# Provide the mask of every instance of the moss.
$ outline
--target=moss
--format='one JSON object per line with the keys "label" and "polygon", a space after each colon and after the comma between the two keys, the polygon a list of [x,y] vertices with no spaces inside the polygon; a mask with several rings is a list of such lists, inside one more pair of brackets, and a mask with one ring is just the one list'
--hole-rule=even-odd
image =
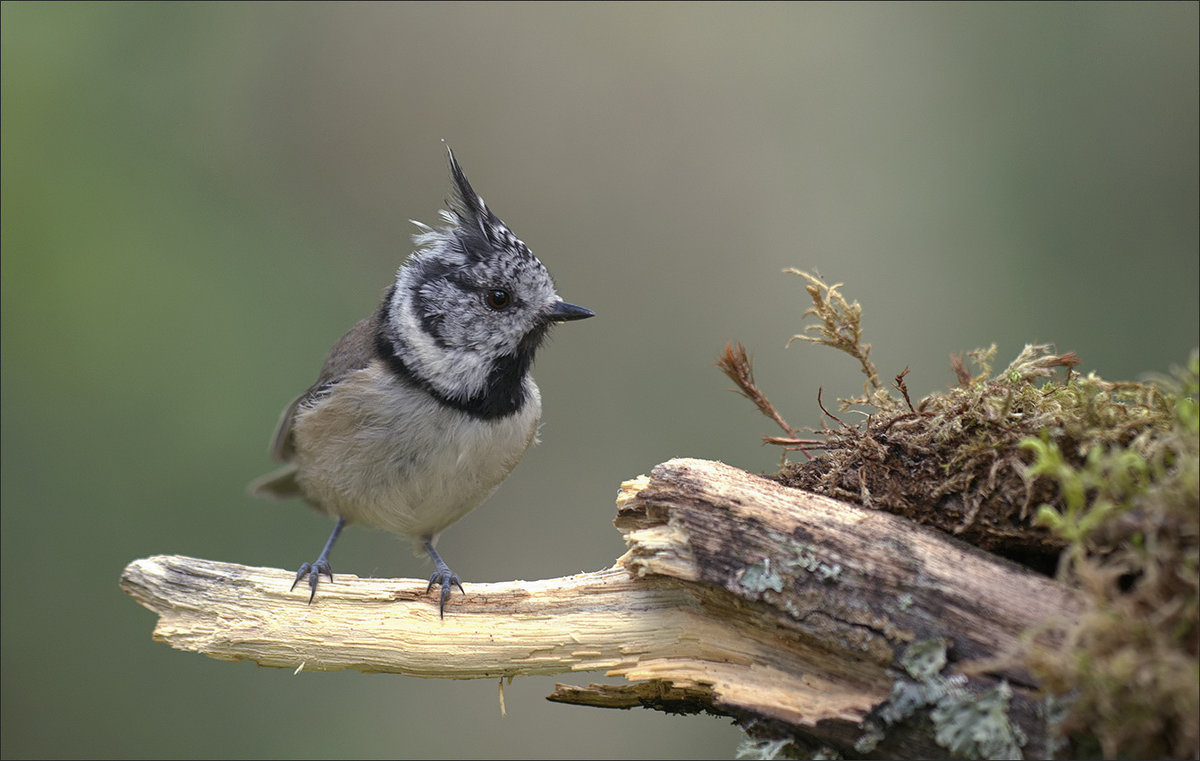
{"label": "moss", "polygon": [[[824,423],[808,437],[790,426],[755,382],[748,354],[740,345],[728,345],[718,363],[744,394],[785,433],[763,439],[783,449],[779,482],[902,515],[1059,578],[1082,591],[1088,611],[1062,635],[1060,650],[1031,653],[1027,664],[1046,687],[1047,722],[1062,730],[1061,753],[1075,756],[1200,758],[1200,670],[1198,666],[1200,575],[1200,403],[1200,355],[1193,351],[1186,369],[1144,382],[1116,382],[1074,371],[1081,359],[1046,345],[1027,345],[1009,365],[994,373],[996,346],[951,358],[955,385],[913,403],[905,383],[906,368],[885,388],[862,340],[862,308],[816,277],[790,269],[803,278],[813,305],[804,314],[817,319],[795,338],[834,348],[854,358],[866,378],[861,395],[841,399],[835,414],[816,395]],[[1003,755],[1022,743],[995,720],[1008,700],[1002,692],[964,697],[951,681],[908,671],[915,681],[899,683],[879,721],[898,721],[920,706],[931,707],[939,737],[963,755]],[[867,411],[865,423],[851,424],[838,415],[851,407]],[[818,455],[803,463],[787,462],[788,452]],[[872,727],[867,727],[859,753],[872,747]],[[807,548],[799,561],[819,559],[819,548]]]}
{"label": "moss", "polygon": [[1168,396],[1157,383],[1116,383],[1073,372],[1081,360],[1072,353],[1057,353],[1050,345],[1028,345],[1009,365],[993,375],[994,346],[951,361],[957,385],[912,403],[904,379],[907,369],[896,376],[891,389],[884,387],[870,358],[870,345],[862,342],[862,307],[845,299],[838,284],[828,285],[808,274],[790,270],[805,278],[813,306],[804,313],[818,319],[794,338],[838,349],[856,359],[866,379],[861,396],[839,399],[839,412],[854,407],[866,408],[867,421],[853,426],[821,404],[824,421],[815,438],[800,438],[755,383],[749,357],[741,346],[728,346],[718,362],[743,393],[788,434],[763,438],[788,450],[819,451],[821,456],[803,463],[784,463],[778,476],[782,483],[891,512],[939,529],[1044,572],[1052,572],[1058,554],[1070,541],[1035,515],[1037,504],[1057,502],[1054,478],[1027,470],[1035,453],[1018,445],[1027,439],[1040,437],[1058,447],[1066,464],[1079,466],[1094,448],[1139,446],[1170,427],[1173,411]]}
{"label": "moss", "polygon": [[1040,506],[1037,519],[1068,541],[1058,576],[1082,590],[1088,603],[1087,613],[1067,633],[1060,651],[1036,655],[1030,664],[1050,690],[1073,697],[1060,728],[1078,756],[1097,749],[1106,757],[1196,758],[1199,750],[1200,672],[1198,661],[1200,574],[1197,538],[1200,532],[1200,443],[1196,396],[1200,373],[1200,361],[1194,353],[1187,369],[1155,382],[1170,410],[1171,424],[1166,430],[1138,437],[1126,446],[1097,446],[1078,464],[1069,463],[1052,441],[1039,437],[1023,444],[1036,455],[1029,471],[1058,481],[1061,500]]}
{"label": "moss", "polygon": [[1055,502],[1056,484],[1049,474],[1028,470],[1036,453],[1019,445],[1033,437],[1057,448],[1064,464],[1081,464],[1092,450],[1131,446],[1168,428],[1170,411],[1156,386],[1110,383],[1093,375],[1057,378],[1057,368],[1070,367],[1075,360],[1044,345],[1028,345],[1010,365],[991,377],[987,363],[995,350],[973,354],[980,373],[965,384],[926,397],[910,410],[904,401],[881,389],[869,396],[842,401],[843,408],[858,404],[872,408],[869,421],[852,427],[830,414],[835,424],[822,429],[824,457],[783,468],[779,477],[784,483],[893,512],[960,537],[976,545],[1045,571],[1053,568],[1053,560],[1070,541],[1045,520],[1037,521],[1037,504]]}

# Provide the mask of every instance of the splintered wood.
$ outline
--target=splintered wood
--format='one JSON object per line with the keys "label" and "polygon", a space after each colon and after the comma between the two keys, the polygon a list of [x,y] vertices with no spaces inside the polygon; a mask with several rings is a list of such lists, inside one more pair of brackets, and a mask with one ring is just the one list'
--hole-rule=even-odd
{"label": "splintered wood", "polygon": [[[904,670],[900,659],[914,642],[944,641],[950,662],[942,676],[960,675],[958,684],[979,691],[1004,683],[1012,690],[1011,720],[1026,733],[1038,730],[1032,680],[1013,655],[1046,639],[1080,613],[1071,591],[1041,576],[896,517],[792,489],[718,462],[679,458],[621,486],[616,523],[630,550],[606,570],[546,580],[466,585],[466,595],[453,595],[442,620],[423,580],[361,578],[341,573],[308,604],[306,589],[291,590],[292,572],[174,556],[155,556],[130,563],[120,580],[125,591],[159,616],[153,637],[178,649],[304,671],[356,670],[442,678],[489,678],[596,671],[628,681],[617,685],[559,686],[552,701],[612,707],[648,706],[676,712],[702,711],[778,723],[834,747],[851,748],[865,721],[888,699]],[[947,751],[924,738],[910,738],[889,748],[943,758]]]}

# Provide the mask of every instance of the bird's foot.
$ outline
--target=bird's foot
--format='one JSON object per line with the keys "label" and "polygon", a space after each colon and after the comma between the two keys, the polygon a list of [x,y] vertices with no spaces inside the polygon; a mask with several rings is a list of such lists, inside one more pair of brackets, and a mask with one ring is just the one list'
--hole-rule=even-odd
{"label": "bird's foot", "polygon": [[291,589],[295,589],[296,585],[307,576],[309,580],[309,585],[311,589],[309,603],[311,604],[314,599],[320,576],[325,575],[332,584],[333,578],[331,566],[326,558],[322,557],[311,563],[305,562],[298,570]]}
{"label": "bird's foot", "polygon": [[451,592],[451,587],[456,586],[465,594],[459,578],[445,563],[437,558],[435,572],[430,576],[427,594],[436,583],[441,586],[439,613],[440,617],[444,618],[444,609]]}

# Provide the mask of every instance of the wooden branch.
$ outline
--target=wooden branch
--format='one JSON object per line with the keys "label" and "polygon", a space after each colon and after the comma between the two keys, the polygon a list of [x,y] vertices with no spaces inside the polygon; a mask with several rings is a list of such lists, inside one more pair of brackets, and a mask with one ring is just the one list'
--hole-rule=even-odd
{"label": "wooden branch", "polygon": [[471,678],[557,674],[577,670],[604,670],[634,666],[642,655],[671,653],[677,636],[662,627],[661,614],[687,604],[688,592],[669,582],[645,583],[619,568],[543,581],[465,584],[466,595],[454,594],[448,602],[444,619],[438,618],[437,589],[426,595],[427,581],[408,579],[366,579],[338,573],[333,584],[324,583],[310,606],[307,588],[289,591],[294,573],[178,556],[158,556],[131,562],[121,580],[125,591],[160,616],[153,638],[179,649],[198,652],[223,660],[249,660],[261,665],[316,671],[354,670],[426,677]]}
{"label": "wooden branch", "polygon": [[[122,588],[160,617],[153,636],[171,646],[220,658],[305,670],[352,669],[429,677],[480,678],[602,670],[631,684],[558,687],[551,700],[606,707],[650,706],[672,711],[708,711],[735,717],[764,737],[786,736],[804,747],[830,746],[843,754],[930,758],[993,752],[982,746],[953,747],[956,732],[978,730],[960,717],[1003,702],[1012,746],[1040,747],[1047,741],[1032,678],[1012,655],[1052,641],[1057,627],[1077,618],[1081,604],[1066,587],[902,519],[781,486],[721,463],[675,459],[621,486],[616,522],[631,549],[611,569],[549,580],[465,585],[467,594],[452,596],[442,620],[423,580],[365,579],[339,573],[310,606],[305,590],[290,591],[292,572],[161,555],[131,563],[122,576]],[[933,717],[929,722],[904,721],[911,716]]]}

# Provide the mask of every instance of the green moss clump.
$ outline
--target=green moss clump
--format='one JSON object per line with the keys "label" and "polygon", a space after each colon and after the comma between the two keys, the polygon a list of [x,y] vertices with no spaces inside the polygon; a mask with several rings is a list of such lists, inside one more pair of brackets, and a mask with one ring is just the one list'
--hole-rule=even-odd
{"label": "green moss clump", "polygon": [[1164,431],[1141,435],[1124,447],[1098,447],[1090,450],[1082,464],[1070,464],[1053,442],[1042,437],[1023,444],[1036,455],[1029,473],[1057,480],[1062,499],[1038,509],[1038,520],[1068,541],[1058,577],[1080,588],[1089,604],[1085,615],[1067,634],[1058,651],[1032,655],[1030,665],[1049,690],[1074,698],[1060,728],[1078,755],[1102,754],[1108,758],[1195,758],[1200,756],[1200,661],[1198,655],[1200,604],[1200,435],[1197,389],[1200,384],[1200,358],[1193,352],[1188,368],[1156,383],[1171,411],[1170,426]]}
{"label": "green moss clump", "polygon": [[804,278],[812,305],[804,314],[818,318],[794,338],[835,348],[856,359],[866,379],[861,396],[839,399],[839,412],[853,407],[866,408],[867,421],[851,425],[820,403],[824,416],[818,438],[799,438],[755,383],[747,352],[741,346],[728,346],[717,364],[738,384],[738,390],[783,428],[787,436],[763,438],[790,451],[820,452],[820,457],[797,463],[783,461],[778,478],[784,484],[902,515],[1044,572],[1054,572],[1059,554],[1072,541],[1044,516],[1038,520],[1039,505],[1064,506],[1057,480],[1048,472],[1030,472],[1035,452],[1021,444],[1032,437],[1058,449],[1064,466],[1082,467],[1092,451],[1141,451],[1173,427],[1175,395],[1160,383],[1113,382],[1074,371],[1080,360],[1072,353],[1058,353],[1050,345],[1027,345],[1010,364],[994,374],[995,346],[951,359],[957,384],[913,403],[901,371],[888,389],[870,359],[870,345],[862,342],[862,307],[841,295],[840,284],[829,285],[806,273],[788,270]]}
{"label": "green moss clump", "polygon": [[[763,437],[784,449],[779,482],[895,513],[1057,577],[1080,590],[1088,611],[1064,633],[1058,650],[1029,654],[1027,666],[1042,679],[1049,703],[1067,708],[1053,712],[1063,737],[1062,752],[1073,756],[1200,758],[1200,609],[1200,402],[1200,355],[1193,351],[1186,369],[1145,382],[1115,382],[1074,372],[1080,358],[1045,345],[1029,345],[1003,370],[994,374],[995,346],[951,359],[956,385],[912,403],[901,371],[887,389],[870,359],[870,345],[862,342],[861,306],[847,301],[838,289],[804,272],[789,270],[805,279],[812,306],[804,313],[817,319],[795,338],[835,348],[856,359],[866,379],[861,396],[839,400],[839,412],[857,406],[869,413],[864,423],[849,425],[817,400],[825,417],[814,438],[801,438],[757,386],[746,350],[729,344],[717,363],[755,405],[783,429],[785,435]],[[786,453],[799,450],[819,455],[803,463],[788,463]],[[958,714],[949,701],[945,717],[952,727]]]}

